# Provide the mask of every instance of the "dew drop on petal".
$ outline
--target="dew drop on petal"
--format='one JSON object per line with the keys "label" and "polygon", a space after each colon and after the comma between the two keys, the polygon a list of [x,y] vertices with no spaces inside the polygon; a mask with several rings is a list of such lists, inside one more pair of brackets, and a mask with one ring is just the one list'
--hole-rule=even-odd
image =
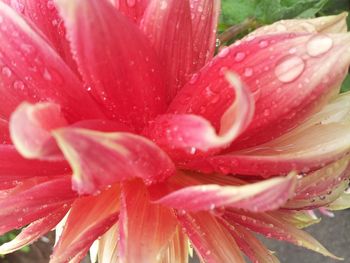
{"label": "dew drop on petal", "polygon": [[55,6],[52,0],[49,0],[47,3],[47,7],[49,10],[53,10],[55,7]]}
{"label": "dew drop on petal", "polygon": [[288,56],[282,59],[277,65],[275,69],[275,73],[277,78],[282,82],[286,83],[291,82],[298,78],[302,73],[304,71],[305,65],[304,61],[299,57],[297,56],[291,55],[293,56]]}
{"label": "dew drop on petal", "polygon": [[168,6],[168,4],[166,0],[162,0],[164,1],[161,1],[160,5],[160,9],[163,10],[167,8]]}
{"label": "dew drop on petal", "polygon": [[235,56],[235,60],[236,62],[240,62],[244,60],[245,56],[245,53],[243,52],[238,52]]}
{"label": "dew drop on petal", "polygon": [[12,73],[10,69],[11,68],[5,67],[3,67],[2,70],[2,74],[7,77],[9,77],[7,78],[11,77]]}
{"label": "dew drop on petal", "polygon": [[310,56],[315,57],[323,54],[327,52],[332,48],[333,44],[333,40],[329,37],[325,35],[316,35],[309,40],[307,44],[307,52]]}
{"label": "dew drop on petal", "polygon": [[244,71],[244,76],[247,77],[251,77],[253,75],[253,71],[252,68],[246,68]]}
{"label": "dew drop on petal", "polygon": [[218,57],[222,58],[226,57],[229,53],[229,51],[230,51],[228,47],[224,47],[218,54]]}
{"label": "dew drop on petal", "polygon": [[23,82],[21,81],[15,81],[13,85],[14,89],[19,90],[23,90],[25,86]]}
{"label": "dew drop on petal", "polygon": [[262,48],[266,48],[268,46],[268,42],[265,40],[263,40],[259,42],[259,47]]}

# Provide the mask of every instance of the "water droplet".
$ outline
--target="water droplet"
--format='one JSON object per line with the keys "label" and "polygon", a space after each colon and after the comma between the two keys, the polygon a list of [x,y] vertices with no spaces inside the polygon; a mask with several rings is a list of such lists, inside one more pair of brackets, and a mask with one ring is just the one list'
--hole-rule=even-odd
{"label": "water droplet", "polygon": [[224,47],[218,54],[218,57],[223,58],[227,56],[229,54],[230,50],[228,47]]}
{"label": "water droplet", "polygon": [[3,67],[2,70],[2,74],[7,77],[9,78],[10,76],[11,78],[12,72],[10,69],[11,68],[5,67]]}
{"label": "water droplet", "polygon": [[240,62],[244,60],[246,55],[245,54],[244,52],[238,52],[235,56],[235,60],[236,62]]}
{"label": "water droplet", "polygon": [[247,77],[251,77],[253,75],[253,71],[252,68],[246,68],[244,71],[244,76]]}
{"label": "water droplet", "polygon": [[298,78],[302,73],[305,67],[305,63],[304,62],[300,57],[292,55],[293,56],[288,56],[282,59],[278,64],[275,69],[275,73],[277,78],[282,82],[286,83],[291,82]]}
{"label": "water droplet", "polygon": [[55,6],[52,0],[49,0],[47,3],[47,7],[49,10],[53,10],[55,7]]}
{"label": "water droplet", "polygon": [[200,74],[196,73],[195,74],[194,73],[189,81],[190,84],[192,84],[196,83],[199,77],[199,75]]}
{"label": "water droplet", "polygon": [[25,86],[23,82],[21,81],[15,81],[13,85],[14,89],[19,90],[23,90]]}
{"label": "water droplet", "polygon": [[52,76],[51,75],[47,69],[45,69],[43,74],[43,78],[50,81],[52,80]]}
{"label": "water droplet", "polygon": [[160,5],[160,9],[163,10],[167,8],[168,6],[168,4],[166,0],[162,0],[164,1],[161,1]]}
{"label": "water droplet", "polygon": [[259,42],[259,46],[260,48],[264,48],[268,46],[268,41],[264,40],[263,40]]}
{"label": "water droplet", "polygon": [[332,48],[333,44],[333,40],[329,37],[325,35],[316,35],[309,40],[307,44],[307,52],[310,56],[315,57],[323,54],[327,52]]}
{"label": "water droplet", "polygon": [[219,40],[217,37],[216,42],[216,47],[219,47],[221,44],[220,38]]}

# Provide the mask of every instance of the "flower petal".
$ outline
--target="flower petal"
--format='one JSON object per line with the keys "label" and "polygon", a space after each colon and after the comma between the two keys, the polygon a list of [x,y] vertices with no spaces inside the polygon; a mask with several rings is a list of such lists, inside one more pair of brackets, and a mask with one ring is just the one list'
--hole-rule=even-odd
{"label": "flower petal", "polygon": [[326,207],[328,209],[333,211],[344,210],[350,208],[350,195],[348,192],[344,192],[343,194],[330,204]]}
{"label": "flower petal", "polygon": [[55,247],[50,263],[64,263],[75,257],[82,259],[88,251],[92,243],[107,231],[111,226],[117,222],[119,213],[119,185],[112,187],[98,195],[83,197],[74,202],[70,211],[62,234],[59,241]]}
{"label": "flower petal", "polygon": [[312,173],[306,175],[298,180],[295,196],[283,207],[293,209],[312,209],[325,206],[336,200],[344,191],[348,187],[350,175],[349,162],[349,157],[346,157],[338,161]]}
{"label": "flower petal", "polygon": [[10,125],[11,138],[16,148],[25,158],[32,159],[63,159],[62,154],[51,134],[52,129],[53,130],[67,125],[67,122],[63,116],[59,105],[51,103],[39,103],[34,105],[27,103],[22,103],[11,116]]}
{"label": "flower petal", "polygon": [[150,141],[140,136],[129,133],[118,132],[114,133],[106,133],[76,128],[65,128],[57,130],[53,133],[59,146],[67,159],[70,163],[73,171],[73,187],[80,193],[94,193],[110,185],[120,181],[129,180],[133,178],[141,178],[148,184],[158,182],[164,180],[175,172],[175,168],[170,158],[157,146]]}
{"label": "flower petal", "polygon": [[52,179],[49,180],[44,178],[25,181],[20,184],[9,192],[8,192],[6,197],[0,199],[0,218],[1,222],[0,231],[0,235],[16,228],[19,228],[46,216],[61,207],[68,207],[76,197],[76,193],[71,190],[70,177],[65,175],[65,177]]}
{"label": "flower petal", "polygon": [[149,198],[147,190],[143,183],[138,181],[124,183],[122,189],[122,202],[119,225],[120,229],[120,237],[119,254],[121,262],[136,263],[140,262],[140,258],[144,262],[157,262],[157,258],[161,257],[161,252],[169,243],[176,230],[176,220],[172,210],[157,204],[151,204]]}
{"label": "flower petal", "polygon": [[0,148],[0,189],[5,189],[15,187],[19,183],[27,179],[38,176],[40,177],[60,175],[64,174],[68,174],[70,171],[68,164],[65,162],[49,162],[45,161],[29,160],[22,157],[16,150],[12,145],[2,145]]}
{"label": "flower petal", "polygon": [[0,112],[3,119],[7,120],[10,115],[19,104],[24,101],[32,102],[45,101],[55,102],[62,106],[63,111],[66,115],[69,122],[73,122],[83,118],[102,118],[104,117],[96,104],[85,91],[80,81],[46,40],[44,39],[31,27],[12,9],[4,3],[0,2],[1,29],[0,32],[0,67],[1,73],[0,91],[2,95],[0,99]]}
{"label": "flower petal", "polygon": [[[210,184],[205,184],[192,186],[188,186],[194,183],[183,176],[179,180],[178,184],[182,187],[178,190],[170,193],[155,202],[160,203],[160,204],[182,210],[195,212],[203,210],[212,210],[218,207],[234,207],[256,212],[260,212],[277,209],[287,201],[293,195],[296,182],[296,177],[292,174],[291,176],[280,178],[276,178],[256,183],[246,184],[238,186],[231,186],[230,178],[220,178],[221,182],[227,181],[225,186]],[[181,175],[177,175],[175,179],[179,177]],[[193,176],[194,180],[197,176]]]}
{"label": "flower petal", "polygon": [[[348,68],[350,61],[350,51],[347,44],[350,40],[350,34],[317,35],[293,34],[263,36],[237,43],[221,51],[214,60],[206,66],[184,87],[171,104],[168,113],[186,113],[199,114],[207,119],[218,129],[220,117],[232,100],[228,83],[224,81],[222,75],[228,70],[232,70],[241,76],[242,80],[255,96],[255,115],[250,125],[242,135],[235,141],[230,149],[238,149],[256,145],[280,136],[293,128],[325,104],[334,93],[338,92],[338,88]],[[320,64],[324,66],[320,69]]]}
{"label": "flower petal", "polygon": [[101,238],[98,243],[98,262],[101,263],[119,263],[118,249],[119,239],[119,224],[117,223],[107,231]]}
{"label": "flower petal", "polygon": [[36,241],[36,240],[50,231],[56,226],[68,211],[68,208],[63,207],[45,217],[38,220],[32,223],[23,229],[20,234],[16,236],[16,238],[0,246],[0,254],[4,255],[5,254],[11,253],[23,247],[31,244]]}
{"label": "flower petal", "polygon": [[283,219],[272,216],[267,213],[261,213],[257,214],[248,212],[237,211],[235,212],[231,211],[224,214],[224,219],[230,222],[237,223],[247,228],[252,231],[262,234],[269,238],[272,238],[289,242],[299,246],[301,246],[319,253],[326,256],[336,259],[340,259],[331,253],[316,240],[304,231],[298,229]]}
{"label": "flower petal", "polygon": [[[159,116],[155,121],[151,123],[146,132],[150,138],[164,149],[175,159],[184,159],[188,156],[194,155],[197,150],[206,151],[227,147],[238,135],[242,133],[249,124],[254,112],[254,105],[253,98],[241,81],[232,73],[227,73],[227,79],[235,93],[236,99],[226,111],[221,118],[221,126],[218,136],[212,125],[206,120],[200,116],[188,114],[167,114]],[[181,150],[180,155],[178,150]]]}
{"label": "flower petal", "polygon": [[176,0],[151,0],[146,10],[140,26],[152,44],[154,50],[156,50],[165,71],[165,75],[167,91],[168,103],[175,96],[177,92],[185,83],[189,76],[193,71],[192,44],[192,26],[190,5],[188,0],[184,0],[180,1]]}
{"label": "flower petal", "polygon": [[237,245],[234,239],[224,226],[220,224],[216,218],[209,213],[205,212],[200,212],[195,214],[179,213],[178,218],[183,228],[186,232],[199,257],[205,262],[209,263],[226,262],[232,262],[233,258],[235,263],[243,263],[245,262]]}
{"label": "flower petal", "polygon": [[150,1],[148,0],[137,0],[133,1],[127,0],[112,0],[119,11],[133,20],[137,23],[139,23],[142,18],[147,7]]}
{"label": "flower petal", "polygon": [[193,51],[193,57],[194,71],[196,71],[203,67],[214,55],[216,44],[216,31],[218,23],[220,8],[221,0],[190,0],[192,24]]}
{"label": "flower petal", "polygon": [[240,248],[252,262],[267,263],[279,263],[280,261],[253,235],[250,231],[243,227],[238,224],[230,224],[221,218],[220,222],[224,225],[234,238]]}
{"label": "flower petal", "polygon": [[336,15],[319,17],[310,19],[298,19],[284,20],[278,21],[270,25],[264,26],[259,28],[248,35],[247,38],[252,37],[269,34],[282,33],[289,33],[293,32],[300,33],[304,32],[307,33],[347,33],[347,24],[346,20],[348,15],[347,13],[342,13],[338,15]]}
{"label": "flower petal", "polygon": [[287,222],[290,223],[299,229],[302,229],[312,225],[320,222],[321,220],[320,218],[316,218],[311,214],[307,211],[299,211],[285,210],[281,209],[275,211],[269,212],[271,216],[282,219]]}
{"label": "flower petal", "polygon": [[226,174],[232,173],[250,175],[259,175],[265,177],[281,174],[286,174],[292,170],[305,173],[320,168],[341,158],[350,151],[350,120],[349,116],[350,108],[350,93],[346,93],[339,96],[329,104],[321,111],[311,117],[297,128],[286,134],[272,141],[259,146],[223,155],[214,156],[187,164],[186,167],[196,170],[208,172],[219,171]]}
{"label": "flower petal", "polygon": [[65,29],[62,20],[59,16],[56,8],[52,0],[2,0],[11,6],[16,12],[25,17],[39,29],[41,33],[43,33],[53,46],[60,55],[71,68],[72,70],[76,71],[76,65],[72,57],[70,50],[69,44],[65,36]]}
{"label": "flower petal", "polygon": [[88,1],[82,0],[73,1],[69,0],[58,0],[56,1],[67,28],[67,32],[79,69],[90,92],[104,109],[109,118],[134,126],[139,129],[158,113],[165,110],[165,89],[157,57],[146,38],[134,23],[120,13],[106,0],[92,0]]}

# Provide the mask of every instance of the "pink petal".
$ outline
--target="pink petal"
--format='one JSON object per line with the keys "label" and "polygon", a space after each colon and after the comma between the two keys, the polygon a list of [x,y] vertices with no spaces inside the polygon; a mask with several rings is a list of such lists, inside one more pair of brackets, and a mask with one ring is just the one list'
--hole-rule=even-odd
{"label": "pink petal", "polygon": [[[149,137],[164,149],[175,159],[182,159],[195,154],[197,150],[206,151],[223,148],[227,147],[238,135],[242,133],[249,124],[254,112],[254,103],[251,95],[237,77],[232,73],[227,73],[227,79],[235,93],[236,99],[224,113],[221,118],[221,127],[218,135],[213,126],[205,119],[199,116],[190,114],[167,114],[159,116],[154,122],[152,122],[146,131]],[[183,152],[179,154],[179,149]]]}
{"label": "pink petal", "polygon": [[49,101],[57,103],[62,106],[63,111],[66,115],[69,122],[75,121],[84,118],[104,118],[96,104],[85,91],[80,81],[46,40],[44,39],[31,27],[12,9],[4,3],[0,2],[1,29],[0,32],[0,66],[1,76],[0,91],[2,95],[0,99],[0,110],[2,118],[6,120],[17,106],[24,101],[34,102],[43,101]]}
{"label": "pink petal", "polygon": [[142,18],[145,11],[150,1],[148,0],[111,0],[115,5],[117,9],[118,10],[122,13],[127,16],[134,21],[134,22],[139,23]]}
{"label": "pink petal", "polygon": [[[221,78],[224,72],[231,70],[240,75],[243,81],[255,96],[256,105],[255,115],[249,127],[233,144],[231,150],[256,145],[277,137],[290,130],[299,124],[314,112],[322,107],[337,90],[350,63],[350,52],[348,46],[344,44],[349,42],[350,34],[314,35],[283,34],[285,35],[272,35],[257,37],[252,40],[240,42],[224,49],[185,86],[170,105],[169,112],[199,114],[207,119],[217,128],[219,124],[220,117],[231,102],[230,86]],[[314,48],[323,44],[323,48]],[[325,65],[320,70],[319,64]]]}
{"label": "pink petal", "polygon": [[69,44],[65,36],[65,29],[62,20],[59,16],[55,6],[52,0],[2,0],[11,6],[18,13],[26,18],[37,27],[38,30],[45,35],[45,36],[56,50],[70,67],[75,71],[76,69],[76,65],[73,59],[70,51]]}
{"label": "pink petal", "polygon": [[165,75],[168,101],[170,102],[177,92],[188,79],[194,68],[192,55],[192,26],[190,5],[188,0],[184,0],[180,1],[176,0],[166,0],[162,1],[156,0],[151,0],[146,10],[140,27],[148,37],[152,44],[154,50],[156,50],[162,64],[161,65],[165,71]]}
{"label": "pink petal", "polygon": [[243,227],[237,224],[230,224],[226,221],[222,219],[220,221],[227,229],[232,235],[240,248],[252,262],[267,263],[277,263],[281,262],[273,255],[273,253],[266,248],[250,231]]}
{"label": "pink petal", "polygon": [[216,44],[216,32],[219,16],[221,0],[190,0],[192,24],[193,51],[193,56],[194,70],[198,70],[204,66],[214,55]]}
{"label": "pink petal", "polygon": [[57,104],[49,103],[39,103],[34,105],[27,103],[22,103],[11,116],[10,125],[11,138],[16,148],[24,157],[34,159],[63,159],[62,154],[51,134],[52,130],[68,125],[64,117],[59,106]]}
{"label": "pink petal", "polygon": [[122,202],[119,225],[120,229],[120,235],[119,254],[121,262],[138,263],[141,258],[143,262],[157,262],[157,259],[161,256],[161,252],[169,243],[172,237],[175,232],[177,223],[174,214],[172,210],[157,204],[151,204],[149,198],[147,190],[143,183],[138,181],[128,182],[123,184],[122,193]]}
{"label": "pink petal", "polygon": [[266,213],[261,213],[257,214],[253,213],[239,211],[235,212],[232,211],[225,214],[224,219],[230,222],[237,223],[247,228],[252,231],[259,233],[269,238],[273,238],[278,240],[285,241],[292,243],[296,245],[301,246],[319,253],[326,256],[336,259],[340,259],[331,253],[316,240],[307,233],[303,231],[298,229],[291,224],[284,220],[273,216]]}
{"label": "pink petal", "polygon": [[117,222],[119,213],[119,186],[113,186],[113,187],[103,192],[99,195],[84,197],[75,201],[73,204],[68,217],[62,234],[54,250],[50,263],[64,263],[75,257],[76,262],[80,262],[78,259],[82,260],[93,242],[106,232],[111,226]]}
{"label": "pink petal", "polygon": [[164,250],[162,254],[162,259],[159,261],[162,263],[188,263],[189,261],[189,246],[188,239],[182,231],[180,227],[178,225],[177,229],[168,245]]}
{"label": "pink petal", "polygon": [[68,207],[64,208],[60,208],[47,216],[36,221],[32,223],[23,229],[20,234],[16,236],[16,238],[0,246],[0,251],[1,255],[11,253],[23,247],[31,244],[36,241],[36,240],[50,231],[57,225],[68,211]]}
{"label": "pink petal", "polygon": [[346,157],[317,171],[306,175],[298,180],[295,196],[285,205],[285,208],[294,209],[312,209],[328,205],[337,199],[348,187],[350,175],[349,162],[349,157]]}
{"label": "pink petal", "polygon": [[182,210],[195,212],[203,210],[214,210],[215,208],[230,207],[240,208],[255,212],[260,212],[277,209],[282,205],[293,195],[296,182],[296,177],[292,175],[288,177],[270,179],[261,182],[248,184],[243,182],[243,185],[235,186],[231,185],[230,177],[223,177],[217,179],[223,186],[216,184],[199,184],[192,186],[196,176],[188,179],[184,176],[177,175],[175,178],[182,187],[178,190],[170,193],[155,202],[160,204]]}
{"label": "pink petal", "polygon": [[1,192],[1,194],[5,194],[5,197],[0,199],[0,219],[1,223],[0,230],[0,234],[2,234],[16,228],[19,228],[46,216],[58,209],[62,207],[68,207],[76,197],[76,193],[71,190],[70,176],[64,176],[66,177],[51,179],[49,180],[44,178],[25,181],[20,184],[10,192],[6,193]]}
{"label": "pink petal", "polygon": [[72,49],[80,71],[87,85],[90,92],[104,109],[109,118],[134,126],[139,129],[158,113],[165,110],[165,90],[161,72],[158,64],[156,55],[146,38],[135,24],[121,14],[106,0],[94,0],[90,1],[80,0],[75,1],[65,0],[58,0],[57,4],[65,22]]}
{"label": "pink petal", "polygon": [[211,263],[226,262],[232,262],[233,258],[235,263],[243,263],[245,262],[237,245],[234,239],[224,226],[219,223],[214,216],[206,212],[195,213],[197,214],[178,213],[178,219],[186,232],[197,253],[203,262]]}
{"label": "pink petal", "polygon": [[68,164],[65,162],[49,162],[45,161],[29,160],[22,157],[16,150],[13,146],[9,145],[4,145],[0,147],[0,189],[5,189],[12,188],[16,186],[23,181],[30,178],[38,176],[42,177],[49,176],[54,176],[71,173]]}
{"label": "pink petal", "polygon": [[270,25],[264,26],[259,28],[248,35],[247,38],[259,36],[268,34],[285,33],[289,33],[293,32],[298,33],[347,33],[347,23],[346,21],[347,17],[347,13],[342,13],[338,15],[329,16],[325,16],[309,19],[296,19],[284,20],[278,21]]}
{"label": "pink petal", "polygon": [[321,111],[311,117],[297,128],[286,134],[272,141],[259,146],[223,155],[214,156],[187,164],[186,168],[207,172],[211,172],[218,171],[226,174],[235,173],[233,174],[259,175],[264,177],[268,177],[272,175],[286,174],[292,170],[305,173],[320,168],[341,158],[350,151],[350,121],[348,117],[350,110],[350,93],[346,93],[339,96],[328,105]]}
{"label": "pink petal", "polygon": [[142,178],[147,184],[163,181],[174,173],[175,169],[174,165],[169,157],[157,146],[150,141],[140,136],[124,132],[106,133],[76,128],[64,128],[53,132],[59,146],[70,163],[73,171],[73,187],[80,193],[94,193],[110,185],[120,181],[129,180],[133,178]]}

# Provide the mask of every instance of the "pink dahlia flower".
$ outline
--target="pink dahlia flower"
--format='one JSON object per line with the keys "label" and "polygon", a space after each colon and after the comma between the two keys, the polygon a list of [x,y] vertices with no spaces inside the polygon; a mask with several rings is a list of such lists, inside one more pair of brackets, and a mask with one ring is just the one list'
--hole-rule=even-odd
{"label": "pink dahlia flower", "polygon": [[349,179],[350,119],[350,94],[336,95],[350,63],[350,35],[346,32],[345,15],[300,21],[284,21],[258,30],[243,40],[223,49],[214,58],[217,22],[220,0],[114,0],[1,0],[0,5],[0,92],[0,135],[3,143],[0,147],[0,234],[26,226],[16,239],[0,247],[0,253],[9,253],[35,240],[58,225],[64,225],[51,258],[51,263],[80,262],[97,239],[99,262],[147,263],[162,262],[188,262],[189,240],[203,262],[243,262],[242,251],[255,262],[277,262],[276,257],[254,236],[255,232],[317,251],[327,256],[335,257],[314,239],[300,229],[317,221],[307,213],[316,208],[342,209],[348,205],[348,196],[344,194]]}

